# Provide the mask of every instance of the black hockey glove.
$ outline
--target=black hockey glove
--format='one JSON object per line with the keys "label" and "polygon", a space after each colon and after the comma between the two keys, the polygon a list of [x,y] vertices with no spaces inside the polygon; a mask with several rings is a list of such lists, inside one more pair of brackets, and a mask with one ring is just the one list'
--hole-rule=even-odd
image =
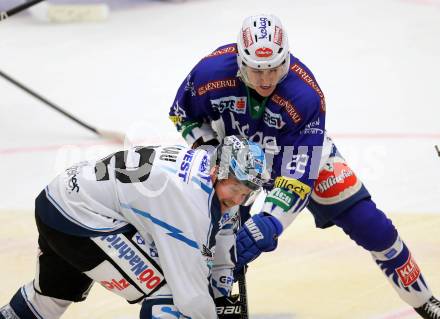
{"label": "black hockey glove", "polygon": [[240,319],[241,317],[241,308],[239,299],[239,295],[237,294],[238,295],[233,295],[228,297],[224,297],[216,298],[215,301],[217,314],[219,319]]}
{"label": "black hockey glove", "polygon": [[209,145],[215,147],[217,147],[220,143],[216,138],[209,140],[205,142],[202,136],[195,141],[191,147],[193,149],[195,149],[203,145]]}

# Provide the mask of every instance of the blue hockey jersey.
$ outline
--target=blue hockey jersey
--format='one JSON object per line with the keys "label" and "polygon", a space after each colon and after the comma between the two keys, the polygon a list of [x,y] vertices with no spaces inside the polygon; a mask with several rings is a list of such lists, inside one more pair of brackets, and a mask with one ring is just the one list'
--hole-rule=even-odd
{"label": "blue hockey jersey", "polygon": [[241,80],[237,63],[237,51],[236,44],[229,44],[219,48],[201,60],[191,71],[180,87],[170,111],[170,118],[190,145],[202,136],[206,141],[217,136],[219,140],[225,136],[234,134],[244,136],[261,145],[265,150],[273,183],[267,188],[278,187],[291,189],[302,198],[301,207],[305,205],[319,171],[325,140],[325,98],[310,70],[295,57],[291,55],[289,72],[286,78],[278,84],[274,92],[259,105],[255,103],[249,89]]}

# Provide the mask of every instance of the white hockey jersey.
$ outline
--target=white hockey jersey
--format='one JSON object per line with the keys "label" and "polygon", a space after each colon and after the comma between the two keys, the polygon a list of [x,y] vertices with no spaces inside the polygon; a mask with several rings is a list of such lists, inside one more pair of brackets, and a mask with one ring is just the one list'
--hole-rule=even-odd
{"label": "white hockey jersey", "polygon": [[[46,188],[46,196],[60,213],[40,213],[41,219],[50,226],[60,231],[74,235],[91,237],[120,232],[133,226],[146,241],[152,240],[157,250],[160,265],[176,305],[180,312],[192,318],[217,318],[214,303],[209,293],[210,281],[210,270],[214,261],[215,237],[221,225],[221,214],[219,201],[214,195],[213,186],[209,175],[210,165],[208,154],[202,150],[193,150],[183,146],[166,146],[162,147],[138,147],[125,151],[118,152],[98,161],[83,162],[73,166],[57,177]],[[228,263],[229,258],[218,256],[218,268],[227,269],[226,274],[232,274],[233,264]],[[226,230],[229,246],[234,240]],[[229,248],[222,248],[218,250],[229,254]]]}

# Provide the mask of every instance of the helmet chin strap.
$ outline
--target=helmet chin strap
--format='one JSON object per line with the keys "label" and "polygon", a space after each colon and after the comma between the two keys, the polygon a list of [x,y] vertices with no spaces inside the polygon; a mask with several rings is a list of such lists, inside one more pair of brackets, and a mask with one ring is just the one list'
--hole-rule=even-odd
{"label": "helmet chin strap", "polygon": [[[256,89],[254,85],[250,82],[247,75],[245,71],[241,71],[244,66],[240,66],[239,64],[239,68],[237,72],[237,77],[241,79],[246,86],[250,88],[255,90]],[[282,64],[286,69],[284,72],[284,73],[278,81],[276,85],[280,84],[287,76],[289,71],[290,57]]]}
{"label": "helmet chin strap", "polygon": [[252,89],[256,89],[255,88],[249,81],[247,77],[247,75],[243,74],[242,70],[241,72],[241,67],[239,67],[239,70],[237,72],[237,77],[241,79],[246,86]]}

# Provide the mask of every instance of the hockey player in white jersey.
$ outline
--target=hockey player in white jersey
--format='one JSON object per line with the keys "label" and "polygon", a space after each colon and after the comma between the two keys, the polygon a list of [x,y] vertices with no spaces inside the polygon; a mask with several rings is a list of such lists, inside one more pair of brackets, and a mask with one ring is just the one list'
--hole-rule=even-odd
{"label": "hockey player in white jersey", "polygon": [[35,207],[39,249],[35,279],[19,289],[8,304],[0,309],[0,319],[55,319],[60,317],[71,303],[85,300],[93,283],[98,282],[107,289],[123,297],[130,303],[142,303],[140,318],[181,318],[204,319],[217,318],[214,298],[228,296],[233,282],[232,271],[235,264],[235,223],[238,218],[233,209],[246,201],[250,203],[267,179],[265,154],[258,145],[240,137],[230,136],[212,153],[180,146],[160,146],[139,147],[115,153],[101,160],[84,162],[74,165],[53,180],[37,198]]}

